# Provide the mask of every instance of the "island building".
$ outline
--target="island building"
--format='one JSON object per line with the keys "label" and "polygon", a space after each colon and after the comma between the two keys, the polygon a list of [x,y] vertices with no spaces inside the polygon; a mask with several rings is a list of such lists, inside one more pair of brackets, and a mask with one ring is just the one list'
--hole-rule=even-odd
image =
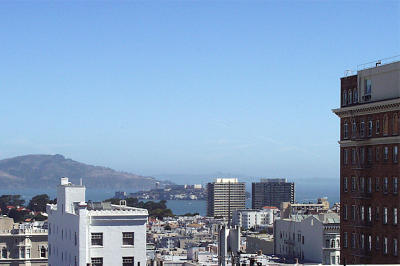
{"label": "island building", "polygon": [[341,77],[341,107],[332,111],[340,118],[340,193],[341,223],[341,264],[400,264],[399,248],[400,232],[399,218],[400,198],[398,186],[400,170],[399,157],[398,153],[400,144],[399,127],[400,103],[400,62],[390,59],[359,66],[356,74]]}
{"label": "island building", "polygon": [[12,218],[4,217],[0,217],[0,265],[5,265],[9,266],[20,265],[43,266],[47,265],[48,246],[47,239],[48,236],[46,226],[44,222],[27,223],[19,224],[15,224]]}
{"label": "island building", "polygon": [[223,217],[230,220],[232,216],[234,210],[241,209],[245,208],[246,195],[245,197],[245,182],[239,182],[237,178],[218,178],[212,183],[207,183],[207,216],[218,217]]}
{"label": "island building", "polygon": [[274,179],[261,179],[260,182],[256,182],[252,183],[252,209],[261,209],[265,206],[273,206],[279,208],[282,202],[287,202],[294,203],[295,197],[295,187],[293,182],[287,182],[287,179],[283,178],[276,178]]}
{"label": "island building", "polygon": [[61,182],[57,189],[57,205],[47,204],[48,222],[48,266],[84,265],[99,266],[107,265],[142,266],[146,265],[146,228],[148,213],[145,209],[134,208],[125,206],[123,200],[119,206],[108,203],[97,203],[85,202],[85,186],[72,184],[67,178],[61,178]]}

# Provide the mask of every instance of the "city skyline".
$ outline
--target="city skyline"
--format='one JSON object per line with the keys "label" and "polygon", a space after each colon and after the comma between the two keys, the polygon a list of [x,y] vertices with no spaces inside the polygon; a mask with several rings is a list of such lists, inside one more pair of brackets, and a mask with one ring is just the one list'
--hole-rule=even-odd
{"label": "city skyline", "polygon": [[399,54],[400,38],[400,3],[387,1],[383,3],[370,1],[368,6],[358,2],[302,2],[294,3],[256,2],[249,6],[243,2],[203,4],[198,2],[181,3],[169,2],[158,5],[154,3],[125,3],[83,2],[49,4],[4,2],[0,11],[0,22],[7,26],[0,29],[2,67],[0,122],[3,126],[0,136],[0,159],[26,154],[61,154],[78,161],[144,175],[160,176],[193,174],[202,175],[219,172],[261,177],[288,177],[292,180],[308,177],[339,178],[339,124],[330,110],[340,105],[339,80],[346,69],[356,69],[358,64]]}

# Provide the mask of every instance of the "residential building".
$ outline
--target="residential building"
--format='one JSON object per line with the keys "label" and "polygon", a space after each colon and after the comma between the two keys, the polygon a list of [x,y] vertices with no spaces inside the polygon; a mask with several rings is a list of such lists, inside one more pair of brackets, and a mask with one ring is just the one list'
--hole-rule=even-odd
{"label": "residential building", "polygon": [[340,219],[338,213],[324,213],[317,215],[298,215],[274,221],[274,246],[275,254],[290,259],[298,258],[301,262],[308,263],[339,264],[340,258]]}
{"label": "residential building", "polygon": [[281,178],[275,179],[261,179],[260,182],[256,182],[252,183],[252,209],[260,209],[265,206],[273,206],[279,208],[282,202],[287,202],[294,203],[295,197],[295,188],[293,182],[287,182],[287,179]]}
{"label": "residential building", "polygon": [[61,178],[61,182],[57,189],[57,205],[48,204],[47,209],[49,226],[49,266],[80,265],[87,265],[98,266],[107,265],[142,266],[146,265],[146,226],[148,214],[147,210],[143,209],[128,207],[123,204],[119,205],[113,205],[109,203],[95,203],[85,202],[85,187],[82,185],[75,185],[69,182],[67,178]]}
{"label": "residential building", "polygon": [[228,219],[232,217],[233,211],[239,209],[244,209],[246,200],[245,193],[245,182],[239,182],[237,178],[218,178],[214,183],[208,183],[207,188],[208,195],[207,200],[207,216],[219,217],[223,217]]}
{"label": "residential building", "polygon": [[280,210],[281,218],[289,218],[293,215],[300,214],[315,214],[322,213],[330,211],[329,210],[330,205],[327,199],[328,198],[319,198],[316,203],[298,203],[282,202],[281,205]]}
{"label": "residential building", "polygon": [[253,234],[255,235],[250,235],[246,236],[246,253],[257,253],[260,251],[265,255],[273,255],[274,253],[274,242],[273,235],[265,234]]}
{"label": "residential building", "polygon": [[246,230],[253,228],[261,228],[273,225],[274,216],[278,211],[279,209],[275,207],[269,207],[267,206],[260,210],[248,209],[235,210],[233,214],[232,220],[232,224],[241,227]]}
{"label": "residential building", "polygon": [[343,244],[341,250],[341,264],[396,264],[400,263],[399,249],[400,229],[398,222],[400,203],[399,188],[398,188],[400,168],[399,161],[399,148],[400,144],[399,127],[400,103],[400,61],[384,64],[380,61],[371,67],[360,66],[356,74],[341,78],[341,107],[332,111],[340,118],[340,181],[341,235]]}
{"label": "residential building", "polygon": [[13,219],[6,217],[0,217],[0,265],[6,265],[10,266],[17,265],[47,266],[48,245],[47,240],[48,234],[43,222],[37,223],[14,224]]}

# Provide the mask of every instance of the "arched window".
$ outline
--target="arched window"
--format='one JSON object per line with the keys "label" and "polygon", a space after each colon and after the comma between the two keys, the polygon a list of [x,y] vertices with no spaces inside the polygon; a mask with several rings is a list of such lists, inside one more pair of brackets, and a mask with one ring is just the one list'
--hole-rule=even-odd
{"label": "arched window", "polygon": [[343,93],[343,105],[347,105],[347,92],[346,89]]}
{"label": "arched window", "polygon": [[352,98],[353,98],[352,94],[352,90],[349,89],[348,92],[348,100],[349,104],[352,104]]}
{"label": "arched window", "polygon": [[46,247],[42,246],[40,250],[40,256],[41,258],[45,258],[46,256]]}
{"label": "arched window", "polygon": [[388,135],[389,127],[388,115],[386,113],[383,118],[383,133],[384,135]]}
{"label": "arched window", "polygon": [[7,257],[7,248],[5,247],[3,247],[1,253],[1,258],[6,259]]}
{"label": "arched window", "polygon": [[393,116],[392,130],[392,134],[394,135],[398,135],[398,129],[399,131],[398,124],[398,115],[396,112]]}

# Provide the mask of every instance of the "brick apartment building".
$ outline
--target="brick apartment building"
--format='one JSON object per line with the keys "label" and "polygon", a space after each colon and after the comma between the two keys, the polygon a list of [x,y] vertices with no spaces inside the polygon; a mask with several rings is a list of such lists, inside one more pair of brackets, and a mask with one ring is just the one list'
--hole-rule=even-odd
{"label": "brick apartment building", "polygon": [[341,264],[400,264],[399,244],[400,238],[399,210],[400,206],[399,184],[400,168],[398,150],[400,145],[399,126],[400,104],[400,61],[386,64],[377,63],[371,67],[360,70],[354,75],[341,78],[341,107],[332,111],[340,117],[340,169],[341,231]]}

